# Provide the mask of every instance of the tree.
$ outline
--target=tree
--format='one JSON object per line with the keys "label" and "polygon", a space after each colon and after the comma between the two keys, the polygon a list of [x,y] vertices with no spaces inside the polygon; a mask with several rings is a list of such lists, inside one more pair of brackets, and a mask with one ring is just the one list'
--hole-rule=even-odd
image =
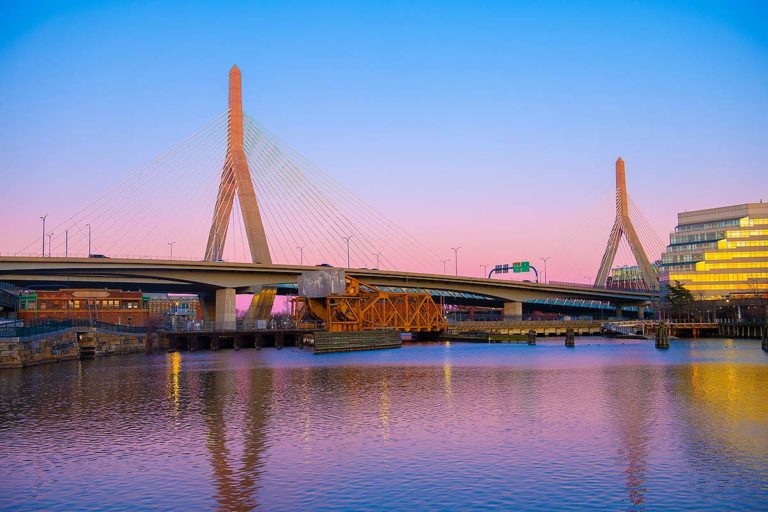
{"label": "tree", "polygon": [[693,293],[689,290],[679,281],[669,284],[669,290],[668,299],[670,303],[672,313],[678,315],[688,313],[694,309],[696,301]]}

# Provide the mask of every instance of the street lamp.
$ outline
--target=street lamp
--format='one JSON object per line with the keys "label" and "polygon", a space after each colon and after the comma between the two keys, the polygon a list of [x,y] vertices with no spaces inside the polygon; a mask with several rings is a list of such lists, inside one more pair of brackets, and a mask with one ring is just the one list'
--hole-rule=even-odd
{"label": "street lamp", "polygon": [[455,275],[458,276],[458,250],[463,246],[459,246],[450,249],[454,252],[455,257],[454,262],[455,260]]}
{"label": "street lamp", "polygon": [[446,272],[446,264],[452,260],[449,259],[443,259],[439,260],[443,263],[443,273],[445,276]]}
{"label": "street lamp", "polygon": [[538,258],[544,263],[544,280],[545,284],[548,283],[547,274],[547,262],[551,257],[549,256],[547,257]]}
{"label": "street lamp", "polygon": [[486,277],[487,275],[487,267],[490,265],[486,264],[479,264],[481,265],[479,266],[483,268],[483,272],[481,276],[482,277]]}
{"label": "street lamp", "polygon": [[303,266],[303,251],[306,246],[300,246],[296,248],[300,251],[300,266]]}
{"label": "street lamp", "polygon": [[342,237],[345,241],[346,242],[347,256],[347,268],[350,268],[350,243],[351,237],[352,239],[354,235],[348,235],[350,236]]}
{"label": "street lamp", "polygon": [[88,230],[88,256],[90,259],[91,255],[91,224],[87,224]]}
{"label": "street lamp", "polygon": [[168,244],[170,247],[170,258],[172,261],[173,257],[173,245],[177,242],[173,241],[172,242],[168,242]]}
{"label": "street lamp", "polygon": [[45,258],[45,224],[48,214],[39,217],[42,221],[42,251],[41,256]]}
{"label": "street lamp", "polygon": [[372,254],[376,257],[376,267],[375,267],[378,271],[380,264],[380,258],[382,255],[382,253],[381,252],[377,252]]}
{"label": "street lamp", "polygon": [[54,233],[52,232],[51,231],[48,235],[49,242],[48,247],[48,256],[50,259],[51,255],[51,249],[52,245],[51,240]]}

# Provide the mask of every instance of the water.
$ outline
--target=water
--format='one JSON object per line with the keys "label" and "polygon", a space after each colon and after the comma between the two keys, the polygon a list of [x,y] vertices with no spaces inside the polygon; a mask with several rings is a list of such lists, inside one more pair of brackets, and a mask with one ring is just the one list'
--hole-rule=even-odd
{"label": "water", "polygon": [[538,346],[464,343],[412,345],[396,350],[316,356],[298,348],[122,356],[0,372],[0,509],[19,510],[131,509],[320,510],[768,510],[768,357],[755,341],[706,340],[674,343],[671,349],[659,352],[649,342],[578,338],[576,349],[563,348],[562,340],[540,341]]}

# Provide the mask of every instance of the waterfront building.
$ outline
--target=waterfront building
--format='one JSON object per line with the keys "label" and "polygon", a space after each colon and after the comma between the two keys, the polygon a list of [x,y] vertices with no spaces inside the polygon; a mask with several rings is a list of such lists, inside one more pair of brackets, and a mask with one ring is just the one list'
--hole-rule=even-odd
{"label": "waterfront building", "polygon": [[74,320],[97,321],[121,325],[138,326],[147,325],[148,311],[141,292],[136,292],[108,289],[61,289],[59,290],[23,292],[19,295],[18,318],[26,322],[49,320],[53,321]]}
{"label": "waterfront building", "polygon": [[150,321],[154,324],[170,324],[176,326],[179,322],[198,321],[202,321],[202,312],[200,302],[197,296],[193,295],[170,295],[166,293],[146,293],[143,295],[148,307]]}
{"label": "waterfront building", "polygon": [[679,213],[677,226],[670,236],[670,242],[662,258],[661,269],[661,283],[667,285],[680,282],[698,298],[709,299],[725,299],[733,297],[745,297],[768,294],[768,203],[759,202]]}

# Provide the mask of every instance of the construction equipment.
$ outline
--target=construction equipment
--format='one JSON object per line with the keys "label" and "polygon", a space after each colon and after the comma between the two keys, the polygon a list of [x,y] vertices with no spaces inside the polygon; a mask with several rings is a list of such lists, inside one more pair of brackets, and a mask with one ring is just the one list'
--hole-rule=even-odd
{"label": "construction equipment", "polygon": [[[388,292],[345,275],[342,271],[336,271],[335,281],[344,280],[345,286],[344,291],[333,293],[333,287],[325,287],[329,292],[322,296],[316,292],[303,293],[300,279],[300,296],[292,300],[293,316],[299,326],[311,327],[320,323],[327,332],[367,331],[385,329],[392,329],[407,332],[442,332],[446,326],[446,321],[439,307],[428,293]],[[328,275],[328,271],[305,272],[302,277],[307,277]]]}

